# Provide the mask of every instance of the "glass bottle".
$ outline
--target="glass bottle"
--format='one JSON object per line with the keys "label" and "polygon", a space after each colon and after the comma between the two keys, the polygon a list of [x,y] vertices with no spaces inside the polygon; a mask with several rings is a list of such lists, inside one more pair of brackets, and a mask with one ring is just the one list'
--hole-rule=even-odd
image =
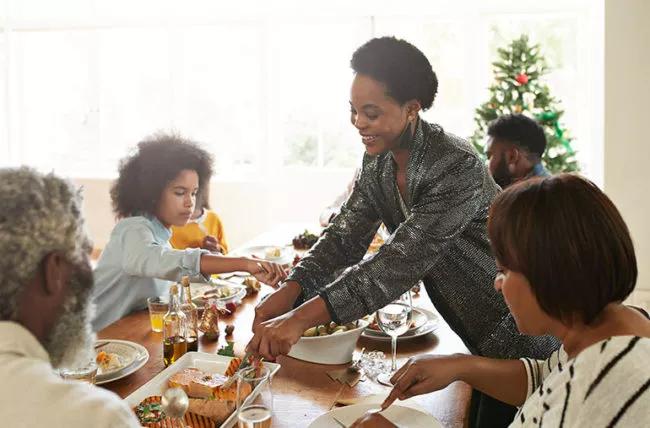
{"label": "glass bottle", "polygon": [[169,299],[169,309],[163,318],[163,354],[165,367],[169,366],[187,352],[187,344],[186,340],[187,332],[187,320],[185,314],[181,311],[179,303],[179,291],[177,283],[170,286]]}
{"label": "glass bottle", "polygon": [[187,352],[198,351],[198,335],[199,331],[198,327],[199,323],[198,306],[193,303],[190,288],[190,283],[189,278],[186,276],[181,279],[181,283],[183,288],[183,297],[181,307],[182,312],[185,314],[187,322],[186,338],[187,344]]}

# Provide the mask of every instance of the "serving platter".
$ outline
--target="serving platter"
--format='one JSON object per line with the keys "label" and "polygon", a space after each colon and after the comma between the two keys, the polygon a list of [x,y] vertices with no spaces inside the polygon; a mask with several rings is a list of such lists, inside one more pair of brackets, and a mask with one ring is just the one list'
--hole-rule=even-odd
{"label": "serving platter", "polygon": [[[188,352],[149,381],[125,398],[126,403],[132,408],[136,406],[146,398],[152,396],[160,396],[167,389],[168,379],[174,374],[187,368],[196,368],[208,373],[215,373],[224,374],[230,362],[233,358],[216,354],[212,354],[200,352]],[[219,426],[222,428],[229,428],[234,426],[237,420],[236,410]],[[265,360],[264,364],[269,370],[271,378],[279,369],[279,364],[267,362]],[[250,400],[257,395],[259,386],[252,393]]]}

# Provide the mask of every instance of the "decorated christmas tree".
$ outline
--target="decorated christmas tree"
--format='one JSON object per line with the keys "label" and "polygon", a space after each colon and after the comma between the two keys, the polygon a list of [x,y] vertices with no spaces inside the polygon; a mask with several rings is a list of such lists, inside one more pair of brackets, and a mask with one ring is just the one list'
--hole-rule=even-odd
{"label": "decorated christmas tree", "polygon": [[564,112],[558,106],[559,102],[551,95],[548,87],[541,78],[548,72],[546,61],[540,53],[540,45],[530,45],[527,35],[523,35],[518,39],[512,41],[508,47],[498,49],[499,60],[493,63],[495,80],[489,88],[491,98],[476,109],[475,121],[477,128],[470,140],[480,154],[485,155],[486,130],[489,122],[501,115],[513,113],[521,113],[536,119],[543,128],[547,139],[547,148],[542,160],[547,169],[552,173],[575,171],[579,169],[569,135],[559,122]]}

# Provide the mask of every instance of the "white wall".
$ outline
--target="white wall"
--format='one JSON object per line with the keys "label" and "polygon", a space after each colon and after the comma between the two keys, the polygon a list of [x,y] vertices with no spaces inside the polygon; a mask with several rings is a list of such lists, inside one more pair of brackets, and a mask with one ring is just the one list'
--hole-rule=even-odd
{"label": "white wall", "polygon": [[631,232],[634,241],[639,270],[638,290],[632,300],[636,304],[650,306],[650,192],[648,188],[650,181],[648,173],[650,166],[650,144],[648,124],[650,93],[650,0],[607,0],[605,6],[605,116],[604,120],[605,150],[605,190],[620,210]]}

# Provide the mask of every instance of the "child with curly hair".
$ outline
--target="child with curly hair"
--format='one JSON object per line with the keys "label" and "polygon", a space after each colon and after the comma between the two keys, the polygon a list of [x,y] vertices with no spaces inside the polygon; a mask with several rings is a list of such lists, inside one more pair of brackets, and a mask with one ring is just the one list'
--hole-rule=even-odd
{"label": "child with curly hair", "polygon": [[111,195],[114,212],[119,220],[111,234],[110,239],[99,260],[95,272],[94,300],[97,306],[97,313],[92,328],[99,330],[133,311],[146,308],[146,298],[165,294],[170,281],[178,281],[183,276],[193,277],[233,271],[248,271],[261,281],[274,286],[286,276],[280,265],[264,261],[241,257],[225,257],[200,248],[173,249],[169,242],[172,226],[183,226],[189,221],[195,208],[197,194],[206,187],[212,174],[212,157],[195,143],[173,135],[160,134],[139,143],[136,152],[121,161],[118,178],[111,189]]}

